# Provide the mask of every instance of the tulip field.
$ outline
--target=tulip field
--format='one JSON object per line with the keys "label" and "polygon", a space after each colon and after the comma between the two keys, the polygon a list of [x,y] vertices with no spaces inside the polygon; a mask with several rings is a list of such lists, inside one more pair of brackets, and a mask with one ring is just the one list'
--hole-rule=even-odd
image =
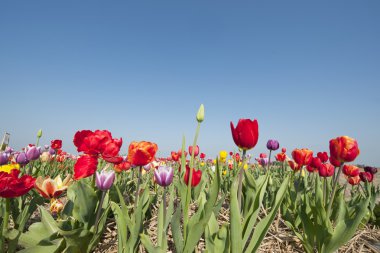
{"label": "tulip field", "polygon": [[[0,252],[40,253],[45,252],[116,252],[125,253],[150,252],[206,252],[210,253],[273,252],[380,252],[380,201],[379,181],[376,167],[356,165],[355,160],[360,154],[360,147],[354,137],[340,136],[326,141],[330,149],[315,151],[302,147],[290,151],[280,145],[282,140],[268,140],[266,147],[269,152],[258,154],[254,151],[259,139],[259,124],[258,120],[244,119],[230,123],[231,135],[223,138],[232,138],[239,152],[232,152],[221,149],[218,156],[212,157],[202,152],[202,147],[197,145],[204,118],[204,108],[202,104],[196,115],[194,138],[189,143],[188,138],[183,137],[181,146],[166,157],[156,156],[161,145],[147,141],[132,141],[123,149],[123,139],[114,137],[108,130],[78,130],[71,140],[48,140],[49,145],[39,145],[44,142],[42,131],[38,132],[35,144],[26,144],[22,150],[14,150],[5,138],[2,144],[0,154]],[[62,149],[62,143],[73,141],[78,154],[69,154]],[[120,151],[129,149],[126,155]]]}

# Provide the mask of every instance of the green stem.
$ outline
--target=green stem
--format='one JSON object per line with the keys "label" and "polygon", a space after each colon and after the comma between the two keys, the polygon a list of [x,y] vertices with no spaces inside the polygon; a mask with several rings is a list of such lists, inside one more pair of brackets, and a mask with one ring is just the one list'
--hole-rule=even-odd
{"label": "green stem", "polygon": [[334,199],[337,186],[337,182],[341,173],[342,169],[344,165],[344,163],[342,163],[340,167],[337,175],[334,179],[332,194],[331,196],[329,205],[327,211],[327,218],[329,219],[332,206]]}
{"label": "green stem", "polygon": [[187,227],[189,215],[188,214],[190,201],[191,199],[191,187],[194,164],[194,154],[197,141],[199,133],[200,127],[200,123],[198,122],[194,139],[193,144],[193,148],[190,161],[190,169],[188,181],[185,208],[183,216],[184,224],[184,237],[186,241],[187,235]]}
{"label": "green stem", "polygon": [[323,183],[323,204],[325,207],[326,209],[327,197],[327,179],[325,176]]}
{"label": "green stem", "polygon": [[140,186],[141,182],[142,166],[140,166],[139,169],[138,179],[136,192],[135,193],[135,198],[134,209],[136,210],[137,205],[138,201]]}
{"label": "green stem", "polygon": [[238,196],[239,210],[243,209],[242,208],[241,201],[242,203],[242,183],[244,168],[245,158],[246,154],[246,150],[243,150],[242,161],[243,159],[242,166],[239,171],[239,175],[238,190]]}
{"label": "green stem", "polygon": [[269,168],[271,160],[271,154],[272,150],[270,150],[269,153],[269,155],[267,167],[267,171],[266,172],[270,171],[269,170]]}
{"label": "green stem", "polygon": [[102,194],[101,199],[99,203],[96,217],[95,222],[95,234],[97,233],[99,224],[98,225],[100,217],[102,212],[102,208],[103,204],[107,191],[102,191]]}
{"label": "green stem", "polygon": [[5,234],[6,234],[8,230],[8,226],[10,213],[10,198],[5,198],[5,212],[3,215],[3,220],[1,232],[0,236],[1,238],[0,242],[0,246],[1,252],[6,252],[5,249]]}

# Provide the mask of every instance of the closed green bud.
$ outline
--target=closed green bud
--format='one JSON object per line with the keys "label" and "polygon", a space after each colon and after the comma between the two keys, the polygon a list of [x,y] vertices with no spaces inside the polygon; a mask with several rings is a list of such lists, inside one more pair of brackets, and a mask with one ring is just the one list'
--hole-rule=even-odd
{"label": "closed green bud", "polygon": [[40,129],[37,134],[37,138],[41,138],[42,136],[42,129]]}
{"label": "closed green bud", "polygon": [[204,118],[204,106],[205,105],[201,104],[198,111],[196,118],[199,123],[203,122]]}

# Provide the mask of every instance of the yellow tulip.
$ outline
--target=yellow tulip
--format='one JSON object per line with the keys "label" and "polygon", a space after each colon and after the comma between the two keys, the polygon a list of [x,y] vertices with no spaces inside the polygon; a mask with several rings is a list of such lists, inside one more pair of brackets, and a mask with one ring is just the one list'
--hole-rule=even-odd
{"label": "yellow tulip", "polygon": [[4,165],[0,166],[0,172],[2,172],[11,173],[9,172],[13,169],[17,169],[18,170],[20,169],[20,165],[18,164],[6,164],[8,165]]}
{"label": "yellow tulip", "polygon": [[220,160],[223,160],[221,159],[226,160],[227,156],[227,151],[223,150],[219,152]]}
{"label": "yellow tulip", "polygon": [[245,171],[246,170],[248,169],[248,164],[247,163],[243,165],[245,166],[243,167]]}
{"label": "yellow tulip", "polygon": [[227,173],[227,171],[225,170],[221,173],[224,175],[228,174]]}

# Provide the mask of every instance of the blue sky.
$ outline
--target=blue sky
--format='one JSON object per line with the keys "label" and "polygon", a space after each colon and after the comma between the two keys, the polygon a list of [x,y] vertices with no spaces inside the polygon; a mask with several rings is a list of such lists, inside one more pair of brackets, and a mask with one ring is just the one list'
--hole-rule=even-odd
{"label": "blue sky", "polygon": [[308,147],[316,152],[328,150],[328,141],[337,136],[348,135],[357,139],[362,152],[356,162],[380,166],[379,144],[380,84],[380,1],[349,1],[334,1],[187,1],[1,1],[0,6],[0,82],[2,111],[0,133],[11,132],[11,145],[18,148],[35,141],[36,133],[41,127],[45,133],[40,143],[48,143],[55,138],[63,139],[63,148],[75,154],[72,138],[78,129],[108,129],[117,137],[123,137],[122,153],[126,152],[129,142],[136,140],[146,140],[158,143],[160,155],[165,156],[180,147],[183,133],[191,143],[196,126],[195,115],[200,104],[204,102],[206,114],[199,138],[201,150],[214,157],[219,150],[236,150],[230,132],[229,121],[237,122],[239,118],[256,118],[259,123],[260,138],[257,146],[250,152],[255,156],[266,150],[265,145],[268,138],[275,138],[290,151],[295,148]]}

